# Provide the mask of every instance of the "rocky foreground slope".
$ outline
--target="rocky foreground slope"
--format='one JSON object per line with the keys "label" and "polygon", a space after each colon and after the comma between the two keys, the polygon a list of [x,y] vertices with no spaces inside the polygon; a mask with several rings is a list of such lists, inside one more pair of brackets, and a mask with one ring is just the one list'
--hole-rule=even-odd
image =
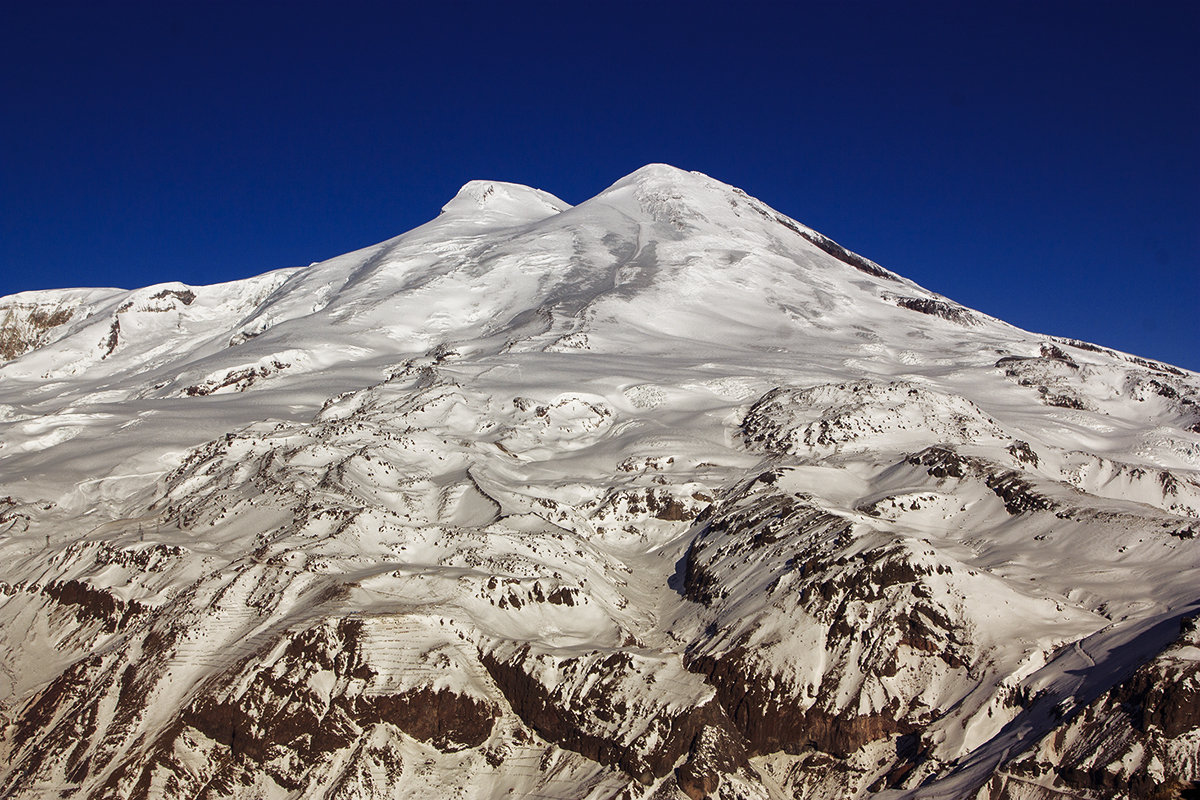
{"label": "rocky foreground slope", "polygon": [[1093,345],[1027,333],[925,290],[725,185],[698,174],[651,165],[574,208],[534,188],[473,181],[432,222],[385,243],[321,263],[222,285],[33,292],[0,299],[0,792],[4,797],[383,798],[1194,798],[1200,791],[1200,375]]}

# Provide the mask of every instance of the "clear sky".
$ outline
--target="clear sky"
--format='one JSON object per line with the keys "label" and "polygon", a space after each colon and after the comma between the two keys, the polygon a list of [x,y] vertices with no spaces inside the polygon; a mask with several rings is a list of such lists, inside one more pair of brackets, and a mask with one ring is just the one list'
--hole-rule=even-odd
{"label": "clear sky", "polygon": [[316,261],[396,235],[429,219],[470,178],[526,183],[578,203],[647,162],[666,162],[731,183],[862,254],[936,291],[1027,329],[1084,339],[1200,370],[1200,4],[1193,2],[754,2],[524,3],[88,2],[8,1],[0,21],[0,295],[35,288],[217,282]]}

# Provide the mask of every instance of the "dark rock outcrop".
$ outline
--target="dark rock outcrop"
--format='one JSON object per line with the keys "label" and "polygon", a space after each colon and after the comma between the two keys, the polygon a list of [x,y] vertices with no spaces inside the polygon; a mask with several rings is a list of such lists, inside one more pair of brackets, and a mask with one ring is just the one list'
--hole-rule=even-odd
{"label": "dark rock outcrop", "polygon": [[542,737],[601,764],[615,766],[645,785],[670,774],[682,758],[684,762],[675,772],[680,788],[692,798],[706,797],[720,784],[722,776],[751,769],[740,737],[720,704],[709,700],[671,712],[663,708],[653,709],[640,734],[628,742],[620,720],[629,723],[647,710],[634,707],[637,699],[622,688],[621,683],[653,681],[653,676],[641,674],[631,655],[620,650],[595,659],[576,658],[560,661],[557,668],[566,675],[580,674],[582,691],[570,693],[561,686],[546,687],[532,675],[539,657],[526,646],[505,659],[489,653],[481,654],[482,662],[518,716]]}
{"label": "dark rock outcrop", "polygon": [[874,262],[848,250],[829,238],[814,231],[802,230],[785,218],[777,217],[779,222],[800,235],[825,253],[860,271],[870,275],[894,281],[899,280],[894,274]]}
{"label": "dark rock outcrop", "polygon": [[1009,764],[991,783],[997,785],[1005,772],[1049,787],[1052,796],[1099,798],[1116,796],[1162,800],[1195,796],[1200,790],[1200,755],[1194,748],[1200,725],[1200,659],[1195,658],[1200,639],[1200,618],[1193,617],[1182,620],[1180,636],[1164,651],[1138,668],[1130,677],[1106,691],[1032,749]]}
{"label": "dark rock outcrop", "polygon": [[0,323],[0,361],[11,360],[42,345],[47,341],[50,331],[70,321],[76,309],[71,305],[31,303],[29,304],[12,304],[0,309],[3,319]]}
{"label": "dark rock outcrop", "polygon": [[[746,650],[739,648],[720,656],[700,656],[689,661],[689,668],[704,676],[717,690],[721,704],[729,714],[738,731],[744,735],[750,754],[756,755],[782,751],[796,754],[808,747],[843,758],[867,743],[896,734],[908,733],[916,729],[912,723],[897,718],[898,706],[883,713],[859,714],[852,711],[830,712],[802,698],[775,687],[778,683],[763,672]],[[821,693],[834,687],[822,687]]]}
{"label": "dark rock outcrop", "polygon": [[967,326],[978,325],[978,320],[975,315],[966,309],[954,303],[926,298],[922,298],[898,296],[888,296],[898,307],[943,319],[961,325]]}
{"label": "dark rock outcrop", "polygon": [[108,631],[120,630],[125,627],[132,617],[146,610],[139,603],[124,600],[107,590],[93,587],[79,580],[55,581],[43,587],[42,591],[61,605],[73,607],[80,618],[100,621]]}

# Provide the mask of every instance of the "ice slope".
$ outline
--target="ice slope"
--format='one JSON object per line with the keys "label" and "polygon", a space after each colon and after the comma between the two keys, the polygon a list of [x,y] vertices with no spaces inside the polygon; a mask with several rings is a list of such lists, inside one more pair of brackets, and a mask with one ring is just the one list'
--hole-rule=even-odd
{"label": "ice slope", "polygon": [[[0,300],[0,558],[5,795],[320,797],[689,797],[1044,796],[1110,796],[1146,780],[1197,781],[1196,758],[1165,766],[1145,755],[1194,747],[1194,728],[1124,736],[1118,777],[1091,786],[1066,765],[1114,763],[1074,732],[1068,756],[1048,738],[1148,668],[1199,602],[1200,380],[1195,374],[1084,343],[1025,332],[923,289],[720,182],[663,165],[648,165],[574,208],[540,190],[492,181],[469,182],[433,221],[386,242],[320,263],[221,285],[27,293]],[[1185,699],[1190,672],[1171,670]]]}

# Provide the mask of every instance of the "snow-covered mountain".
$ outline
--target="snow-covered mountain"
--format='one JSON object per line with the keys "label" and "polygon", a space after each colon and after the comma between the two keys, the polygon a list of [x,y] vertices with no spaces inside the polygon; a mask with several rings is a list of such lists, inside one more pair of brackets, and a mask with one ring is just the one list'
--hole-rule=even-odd
{"label": "snow-covered mountain", "polygon": [[431,222],[389,241],[324,262],[220,285],[28,292],[0,299],[0,794],[6,797],[381,798],[1078,798],[1195,796],[1200,789],[1200,375],[1090,344],[1027,333],[915,285],[731,187],[702,175],[653,164],[575,207],[528,186],[471,181]]}

